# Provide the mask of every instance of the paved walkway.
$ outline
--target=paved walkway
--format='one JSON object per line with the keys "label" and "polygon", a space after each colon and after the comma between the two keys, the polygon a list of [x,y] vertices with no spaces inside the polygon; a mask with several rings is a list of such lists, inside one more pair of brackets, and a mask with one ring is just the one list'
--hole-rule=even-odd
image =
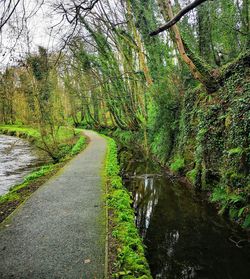
{"label": "paved walkway", "polygon": [[101,171],[106,151],[106,141],[95,133],[87,130],[86,135],[92,140],[86,149],[70,162],[56,175],[35,192],[13,215],[11,219],[0,226],[0,278],[26,278],[44,278],[65,278],[102,279],[104,275],[105,241],[105,211],[103,206],[102,195]]}

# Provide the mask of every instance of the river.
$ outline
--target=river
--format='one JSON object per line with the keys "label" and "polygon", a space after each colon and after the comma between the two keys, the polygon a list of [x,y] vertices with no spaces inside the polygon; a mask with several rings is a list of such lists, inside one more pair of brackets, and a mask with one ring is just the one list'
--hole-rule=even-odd
{"label": "river", "polygon": [[149,263],[153,278],[176,279],[189,279],[194,278],[205,279],[247,279],[250,275],[250,247],[247,235],[222,217],[217,215],[217,213],[213,206],[202,200],[202,197],[194,193],[186,186],[170,176],[158,166],[152,162],[146,162],[135,159],[135,155],[128,157],[128,155],[120,153],[120,158],[124,183],[128,190],[132,193],[133,199],[133,204],[136,214],[136,224],[146,246],[146,256]]}
{"label": "river", "polygon": [[7,193],[11,187],[17,184],[22,182],[25,175],[26,175],[42,164],[46,161],[46,157],[44,153],[38,150],[27,141],[19,138],[4,135],[0,135],[0,195]]}

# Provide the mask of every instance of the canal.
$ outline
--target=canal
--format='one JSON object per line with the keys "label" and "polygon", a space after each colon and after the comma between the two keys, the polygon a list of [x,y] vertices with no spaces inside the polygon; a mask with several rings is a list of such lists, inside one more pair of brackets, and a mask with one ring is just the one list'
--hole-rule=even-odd
{"label": "canal", "polygon": [[250,247],[249,239],[246,233],[241,231],[223,217],[218,215],[214,207],[205,200],[199,195],[192,192],[187,186],[169,175],[155,163],[142,160],[135,154],[129,155],[125,152],[120,152],[120,159],[124,184],[132,194],[133,198],[133,205],[136,215],[136,224],[146,246],[146,255],[152,272],[153,278],[176,279],[187,279],[191,278],[208,279],[245,279],[249,278],[250,270]]}

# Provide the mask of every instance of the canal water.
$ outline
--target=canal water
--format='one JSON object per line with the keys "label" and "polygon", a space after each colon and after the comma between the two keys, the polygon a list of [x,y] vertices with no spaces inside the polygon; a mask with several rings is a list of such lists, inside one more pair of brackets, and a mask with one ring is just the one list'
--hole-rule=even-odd
{"label": "canal water", "polygon": [[223,218],[217,215],[216,210],[199,196],[170,176],[158,166],[151,162],[136,160],[136,156],[132,155],[128,156],[126,152],[120,154],[120,161],[124,183],[128,190],[132,193],[133,199],[133,204],[136,214],[136,224],[146,246],[146,255],[152,272],[153,278],[176,279],[189,279],[193,278],[206,279],[245,279],[250,278],[250,245],[248,236]]}
{"label": "canal water", "polygon": [[25,175],[32,171],[39,166],[43,164],[47,160],[46,155],[42,152],[38,150],[27,141],[19,138],[4,135],[0,135],[0,196],[8,192],[11,187],[17,184],[22,182]]}

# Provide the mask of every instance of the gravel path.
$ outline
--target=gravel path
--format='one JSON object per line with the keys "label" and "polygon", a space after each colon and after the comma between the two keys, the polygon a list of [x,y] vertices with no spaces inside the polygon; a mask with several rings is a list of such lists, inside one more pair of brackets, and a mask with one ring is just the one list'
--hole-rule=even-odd
{"label": "gravel path", "polygon": [[59,173],[40,188],[13,214],[11,218],[0,226],[0,278],[26,278],[44,278],[67,278],[100,279],[104,278],[105,242],[105,211],[103,206],[101,172],[106,150],[106,140],[91,131],[84,132],[91,140],[87,148],[63,168]]}

